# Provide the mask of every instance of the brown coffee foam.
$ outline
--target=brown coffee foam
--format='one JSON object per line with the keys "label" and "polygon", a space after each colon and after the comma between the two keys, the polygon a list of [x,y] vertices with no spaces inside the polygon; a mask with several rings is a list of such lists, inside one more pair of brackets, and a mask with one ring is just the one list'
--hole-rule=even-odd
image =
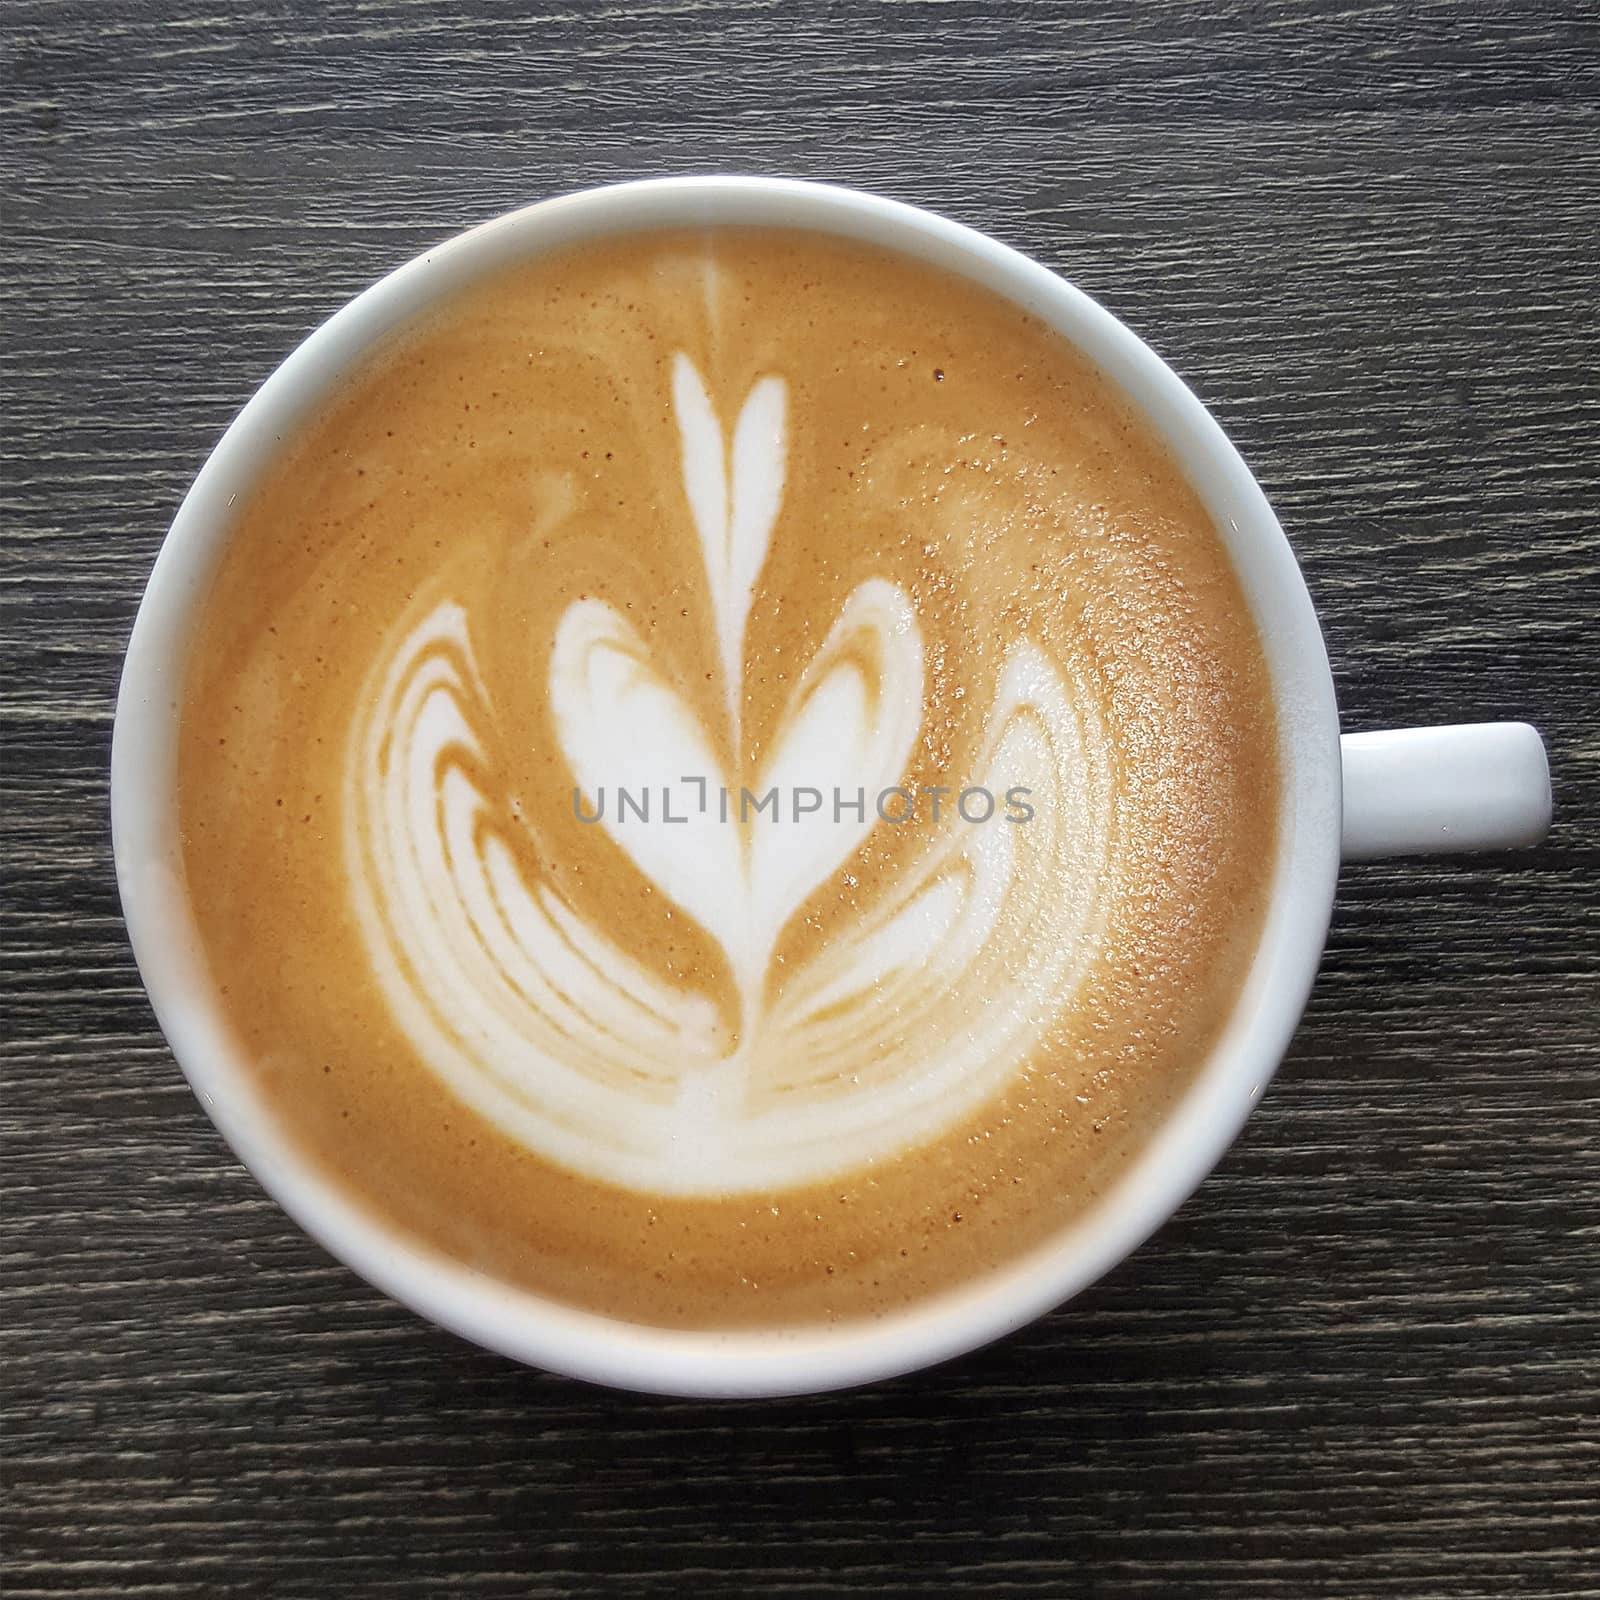
{"label": "brown coffee foam", "polygon": [[[569,251],[487,281],[378,353],[295,440],[243,509],[206,605],[189,666],[180,754],[180,805],[193,907],[229,1019],[269,1101],[296,1141],[368,1207],[438,1249],[561,1300],[647,1322],[695,1327],[870,1316],[967,1278],[1032,1247],[1100,1196],[1182,1093],[1230,1010],[1259,929],[1274,860],[1278,778],[1267,673],[1235,578],[1203,508],[1148,428],[1073,348],[988,292],[901,258],[813,236],[668,234]],[[522,864],[663,978],[732,1001],[719,947],[647,885],[604,831],[579,824],[542,689],[554,627],[573,598],[599,595],[623,611],[714,728],[721,696],[699,552],[683,508],[666,370],[675,350],[688,349],[731,412],[755,380],[775,370],[788,380],[792,460],[780,518],[747,628],[746,768],[758,763],[792,685],[857,583],[888,576],[912,596],[926,641],[927,713],[906,785],[959,782],[971,772],[1004,650],[1024,635],[1039,642],[1107,722],[1126,889],[1113,909],[1104,953],[1006,1091],[943,1137],[840,1180],[782,1193],[679,1200],[598,1184],[539,1159],[462,1104],[417,1060],[377,989],[348,903],[341,808],[348,728],[381,643],[419,595],[446,589],[465,604],[494,710],[485,751],[504,803],[539,821]],[[904,876],[929,834],[882,826],[785,932],[777,971],[798,967]]]}

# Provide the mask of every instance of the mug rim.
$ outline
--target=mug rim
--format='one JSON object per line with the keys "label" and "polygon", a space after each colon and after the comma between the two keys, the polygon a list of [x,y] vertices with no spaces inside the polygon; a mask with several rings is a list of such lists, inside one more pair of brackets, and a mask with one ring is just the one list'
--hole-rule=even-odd
{"label": "mug rim", "polygon": [[[146,585],[124,662],[113,732],[111,795],[113,845],[125,922],[143,982],[178,1065],[230,1148],[296,1223],[359,1276],[429,1320],[499,1353],[556,1373],[634,1390],[710,1398],[773,1396],[844,1388],[923,1368],[993,1341],[1070,1299],[1134,1250],[1182,1205],[1232,1143],[1283,1056],[1307,1000],[1326,937],[1339,862],[1340,774],[1337,707],[1322,634],[1294,553],[1255,478],[1200,400],[1142,340],[1068,280],[985,234],[918,207],[840,186],[769,177],[706,176],[642,180],[587,189],[507,212],[425,251],[355,296],[310,333],[250,397],[209,455],[175,515]],[[188,627],[230,533],[228,510],[296,424],[378,338],[496,266],[602,236],[697,224],[788,227],[861,239],[945,266],[1000,293],[1084,350],[1152,423],[1206,505],[1244,589],[1271,673],[1281,755],[1278,863],[1254,958],[1223,1031],[1175,1105],[1097,1203],[1025,1256],[870,1322],[773,1330],[670,1330],[623,1322],[520,1290],[434,1253],[377,1217],[304,1154],[261,1102],[223,1019],[187,907],[175,817],[176,738]]]}

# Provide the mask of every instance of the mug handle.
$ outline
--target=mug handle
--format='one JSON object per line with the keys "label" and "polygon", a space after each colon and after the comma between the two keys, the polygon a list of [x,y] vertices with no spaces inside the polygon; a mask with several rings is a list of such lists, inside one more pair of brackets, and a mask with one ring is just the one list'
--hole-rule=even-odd
{"label": "mug handle", "polygon": [[1552,803],[1548,760],[1539,732],[1524,722],[1499,722],[1348,734],[1341,736],[1343,806],[1342,855],[1347,862],[1410,853],[1438,854],[1527,846],[1541,841],[1550,826]]}

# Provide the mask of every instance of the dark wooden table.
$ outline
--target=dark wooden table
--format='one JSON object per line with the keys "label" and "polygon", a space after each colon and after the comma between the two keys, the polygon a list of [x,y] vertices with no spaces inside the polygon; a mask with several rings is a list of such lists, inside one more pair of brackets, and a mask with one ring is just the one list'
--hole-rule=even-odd
{"label": "dark wooden table", "polygon": [[[1593,5],[987,3],[464,0],[456,6],[300,0],[11,0],[5,101],[5,1099],[6,1595],[514,1596],[589,1593],[1502,1597],[1598,1594],[1600,1311],[1600,821],[1596,430],[1600,427],[1600,40]],[[150,1017],[121,928],[107,832],[106,771],[118,663],[145,576],[180,494],[227,419],[280,356],[358,287],[435,239],[520,202],[609,179],[703,169],[832,177],[926,204],[994,232],[1067,273],[1151,340],[1215,409],[1276,502],[1323,614],[1348,727],[1527,715],[1550,738],[1559,819],[1538,853],[1348,871],[1320,985],[1285,1068],[1242,1141],[1177,1220],[1105,1282],[1027,1332],[942,1370],[850,1395],[768,1404],[667,1403],[599,1391],[516,1367],[423,1326],[319,1253],[259,1194],[196,1106]]]}

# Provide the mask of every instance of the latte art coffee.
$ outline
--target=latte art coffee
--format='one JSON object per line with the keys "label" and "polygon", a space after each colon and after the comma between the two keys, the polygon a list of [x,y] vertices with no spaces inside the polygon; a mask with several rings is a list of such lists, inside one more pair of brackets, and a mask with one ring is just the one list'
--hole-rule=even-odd
{"label": "latte art coffee", "polygon": [[179,791],[190,894],[210,967],[270,1111],[367,1207],[440,1251],[546,1295],[642,1322],[677,1325],[791,1324],[877,1314],[976,1276],[1034,1246],[1095,1200],[1180,1094],[1230,1010],[1256,941],[1275,856],[1276,730],[1255,631],[1215,529],[1148,427],[1075,350],[1005,301],[911,260],[819,236],[727,230],[638,236],[543,257],[477,285],[378,349],[285,448],[239,516],[205,609],[185,684]]}

